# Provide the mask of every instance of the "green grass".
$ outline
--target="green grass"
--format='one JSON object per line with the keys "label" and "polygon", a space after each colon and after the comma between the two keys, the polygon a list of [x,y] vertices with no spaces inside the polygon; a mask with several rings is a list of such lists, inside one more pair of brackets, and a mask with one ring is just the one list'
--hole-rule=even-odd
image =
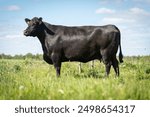
{"label": "green grass", "polygon": [[75,62],[62,63],[61,77],[57,78],[55,74],[55,70],[53,66],[46,63],[42,60],[26,59],[27,60],[4,59],[0,59],[0,99],[57,99],[87,99],[128,99],[150,99],[150,56],[143,57],[128,57],[124,58],[124,63],[120,65],[120,71],[121,73],[119,78],[116,78],[112,68],[109,78],[104,78],[104,64],[96,61],[94,69],[90,69],[89,64],[82,64],[82,73],[79,74],[78,67],[79,63]]}

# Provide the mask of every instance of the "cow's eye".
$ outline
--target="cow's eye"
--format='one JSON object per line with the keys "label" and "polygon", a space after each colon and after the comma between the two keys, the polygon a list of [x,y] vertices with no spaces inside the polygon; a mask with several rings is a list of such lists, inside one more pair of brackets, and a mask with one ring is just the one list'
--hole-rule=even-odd
{"label": "cow's eye", "polygon": [[35,23],[31,24],[35,26],[37,24]]}

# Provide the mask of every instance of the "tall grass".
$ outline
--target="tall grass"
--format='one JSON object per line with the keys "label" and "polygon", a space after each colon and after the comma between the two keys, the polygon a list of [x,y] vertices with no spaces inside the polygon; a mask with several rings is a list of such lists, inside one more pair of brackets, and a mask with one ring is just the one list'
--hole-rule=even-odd
{"label": "tall grass", "polygon": [[109,78],[105,78],[104,75],[105,69],[103,64],[96,60],[94,69],[90,69],[89,64],[82,64],[82,71],[79,75],[78,66],[78,62],[70,62],[62,64],[61,77],[57,78],[55,74],[55,70],[53,66],[48,64],[43,61],[31,59],[20,60],[10,59],[12,60],[4,59],[0,59],[0,99],[57,99],[114,99],[150,99],[150,56],[146,56],[144,57],[126,57],[123,64],[120,64],[120,71],[121,73],[119,78],[115,77],[115,74],[112,68]]}

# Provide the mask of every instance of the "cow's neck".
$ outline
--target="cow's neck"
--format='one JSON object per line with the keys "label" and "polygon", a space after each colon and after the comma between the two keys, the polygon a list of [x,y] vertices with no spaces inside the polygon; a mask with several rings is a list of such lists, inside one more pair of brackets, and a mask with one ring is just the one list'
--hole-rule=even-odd
{"label": "cow's neck", "polygon": [[39,40],[41,44],[42,48],[44,54],[48,52],[47,51],[45,44],[46,35],[44,29],[42,32],[37,35],[37,37]]}
{"label": "cow's neck", "polygon": [[37,36],[42,45],[44,44],[46,35],[44,34],[46,33],[42,33],[38,35]]}
{"label": "cow's neck", "polygon": [[44,22],[42,26],[43,30],[43,31],[40,32],[38,36],[37,34],[37,36],[42,46],[43,52],[44,54],[48,54],[48,47],[46,47],[47,43],[46,45],[46,39],[51,39],[48,37],[54,35],[54,33],[48,28],[47,27],[48,24],[46,24],[46,26]]}

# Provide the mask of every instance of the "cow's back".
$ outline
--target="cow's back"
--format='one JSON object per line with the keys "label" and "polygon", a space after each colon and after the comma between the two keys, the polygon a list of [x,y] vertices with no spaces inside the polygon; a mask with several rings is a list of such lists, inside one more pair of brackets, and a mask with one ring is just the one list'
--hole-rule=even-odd
{"label": "cow's back", "polygon": [[104,49],[106,48],[114,42],[117,44],[118,44],[117,35],[120,35],[120,32],[118,28],[114,25],[105,25],[107,26],[102,26],[96,27],[93,31],[90,36],[90,39],[94,41],[92,42],[95,42],[100,49]]}

